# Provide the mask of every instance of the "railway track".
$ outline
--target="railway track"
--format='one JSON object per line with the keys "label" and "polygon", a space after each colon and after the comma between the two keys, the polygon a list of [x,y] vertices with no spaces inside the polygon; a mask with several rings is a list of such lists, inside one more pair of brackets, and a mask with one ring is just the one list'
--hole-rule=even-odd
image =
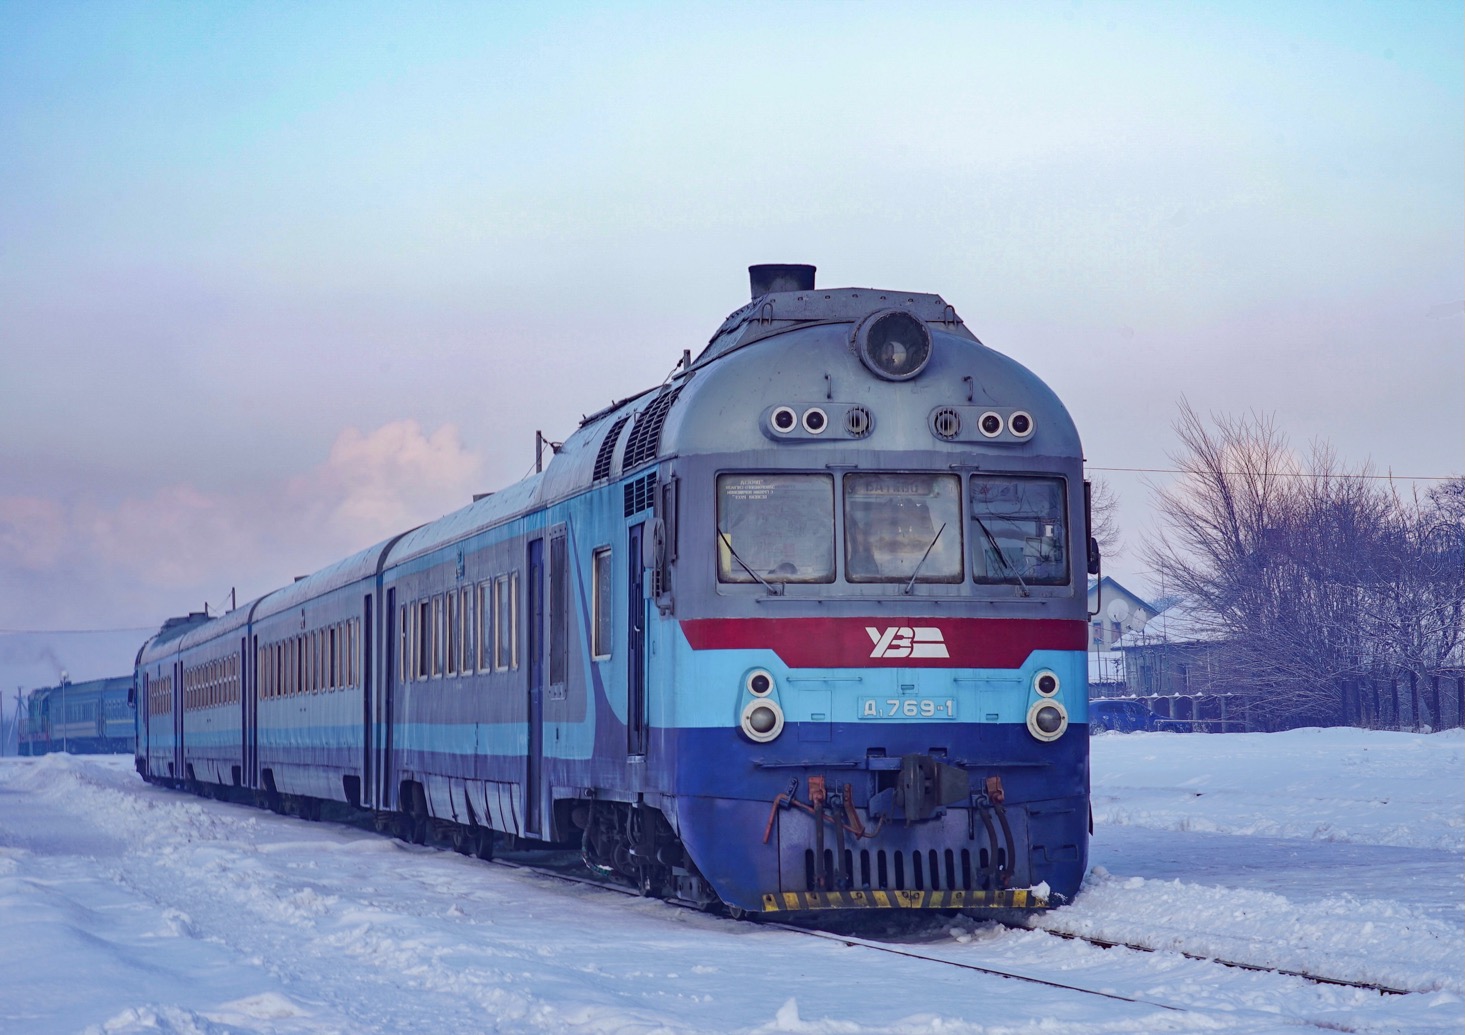
{"label": "railway track", "polygon": [[1361,982],[1331,977],[1293,969],[1249,963],[1177,949],[1163,949],[1115,940],[1111,940],[1071,933],[1032,928],[1022,924],[1007,925],[1018,929],[1039,931],[1050,936],[1066,940],[1078,941],[1105,949],[1125,949],[1145,953],[1170,952],[1188,959],[1212,963],[1228,968],[1300,978],[1313,983],[1366,990],[1388,995],[1409,995],[1411,990],[1394,987],[1378,983]]}
{"label": "railway track", "polygon": [[[921,951],[916,946],[879,940],[821,927],[750,917],[749,921],[770,929],[774,929],[997,977],[1177,1012],[1193,1012],[1197,1008],[1166,1002],[1149,996],[1131,996],[1056,980],[1016,970],[959,960]],[[993,918],[1005,927],[1044,935],[1061,940],[1082,942],[1105,950],[1126,950],[1143,953],[1169,953],[1194,961],[1214,964],[1223,968],[1295,978],[1319,985],[1355,989],[1386,995],[1407,995],[1413,990],[1369,982],[1356,981],[1287,968],[1250,963],[1176,949],[1159,949],[1149,946],[1065,932],[1050,931],[1020,922]],[[528,872],[554,880],[584,885],[633,897],[641,897],[635,888],[589,874],[539,865],[526,861],[496,857],[492,863]]]}

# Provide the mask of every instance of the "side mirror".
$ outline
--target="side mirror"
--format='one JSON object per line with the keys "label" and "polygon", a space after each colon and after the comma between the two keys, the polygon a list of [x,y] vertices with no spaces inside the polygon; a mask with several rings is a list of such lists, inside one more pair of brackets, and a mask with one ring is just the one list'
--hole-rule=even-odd
{"label": "side mirror", "polygon": [[1087,561],[1087,572],[1091,575],[1099,575],[1101,571],[1101,558],[1099,545],[1095,537],[1090,536],[1088,540]]}
{"label": "side mirror", "polygon": [[654,518],[646,524],[641,540],[642,554],[641,562],[643,568],[659,571],[663,565],[666,553],[666,531],[664,521],[660,518]]}

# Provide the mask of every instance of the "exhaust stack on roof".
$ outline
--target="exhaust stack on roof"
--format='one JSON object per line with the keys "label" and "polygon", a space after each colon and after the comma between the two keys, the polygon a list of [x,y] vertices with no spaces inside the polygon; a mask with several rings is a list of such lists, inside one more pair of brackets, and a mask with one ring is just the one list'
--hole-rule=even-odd
{"label": "exhaust stack on roof", "polygon": [[771,292],[796,291],[814,291],[816,266],[804,264],[761,264],[748,267],[752,299]]}

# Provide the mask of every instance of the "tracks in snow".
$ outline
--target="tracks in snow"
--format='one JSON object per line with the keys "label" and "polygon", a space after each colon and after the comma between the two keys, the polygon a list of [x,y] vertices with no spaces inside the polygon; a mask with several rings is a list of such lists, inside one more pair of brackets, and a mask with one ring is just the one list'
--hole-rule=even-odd
{"label": "tracks in snow", "polygon": [[[771,920],[753,919],[760,927],[775,929],[997,977],[1178,1012],[1192,1012],[1198,1008],[1165,1002],[1151,997],[1131,996],[1056,980],[1035,974],[976,963],[956,960],[924,952],[913,946]],[[1104,949],[1119,949],[1142,953],[1169,954],[1230,969],[1295,978],[1319,985],[1347,988],[1387,995],[1406,995],[1413,991],[1376,983],[1356,981],[1285,968],[1244,962],[1176,949],[1158,949],[1149,946],[1064,932],[1055,932],[999,920],[1006,927],[1067,941],[1076,941]],[[494,863],[554,880],[585,885],[633,897],[641,897],[634,888],[604,880],[587,873],[577,873],[495,857]]]}

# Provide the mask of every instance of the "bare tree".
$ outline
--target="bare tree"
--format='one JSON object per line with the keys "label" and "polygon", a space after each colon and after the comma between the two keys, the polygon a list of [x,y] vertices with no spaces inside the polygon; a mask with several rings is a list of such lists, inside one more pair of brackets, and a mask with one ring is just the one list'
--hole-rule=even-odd
{"label": "bare tree", "polygon": [[1123,546],[1118,520],[1118,497],[1107,481],[1101,478],[1093,478],[1091,482],[1090,500],[1092,525],[1091,534],[1098,542],[1102,555],[1107,558],[1122,556]]}
{"label": "bare tree", "polygon": [[1345,693],[1349,681],[1367,675],[1435,672],[1459,656],[1462,609],[1461,520],[1448,520],[1454,495],[1442,490],[1425,503],[1405,501],[1367,470],[1345,471],[1330,446],[1315,444],[1305,460],[1293,452],[1271,416],[1214,417],[1208,426],[1184,400],[1174,427],[1182,448],[1171,456],[1184,477],[1156,494],[1163,527],[1146,548],[1146,557],[1169,590],[1188,598],[1199,619],[1228,646],[1228,688],[1251,696],[1253,716],[1273,728],[1349,721]]}

